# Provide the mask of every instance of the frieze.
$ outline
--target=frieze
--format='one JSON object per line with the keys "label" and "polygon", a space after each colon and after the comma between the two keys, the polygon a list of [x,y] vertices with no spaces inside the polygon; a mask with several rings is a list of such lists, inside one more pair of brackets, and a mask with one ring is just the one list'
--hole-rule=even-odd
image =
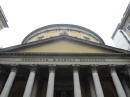
{"label": "frieze", "polygon": [[15,57],[9,58],[11,57],[0,58],[0,64],[7,65],[13,65],[11,66],[18,65],[31,65],[33,64],[42,66],[46,66],[50,64],[50,65],[55,64],[60,66],[65,65],[69,66],[67,65],[79,64],[83,66],[90,65],[90,64],[101,65],[106,65],[110,64],[119,65],[130,65],[130,59],[128,58],[118,58],[102,57],[87,57],[81,56],[83,57],[74,56],[76,57],[72,56],[73,57],[69,56],[65,56],[67,57],[62,56],[60,57],[52,56],[50,57]]}
{"label": "frieze", "polygon": [[105,59],[103,58],[23,58],[22,61],[25,62],[105,62]]}

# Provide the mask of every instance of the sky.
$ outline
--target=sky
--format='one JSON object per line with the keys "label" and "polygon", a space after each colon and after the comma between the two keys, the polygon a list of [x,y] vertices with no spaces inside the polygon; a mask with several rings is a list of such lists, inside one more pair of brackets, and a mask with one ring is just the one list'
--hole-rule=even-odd
{"label": "sky", "polygon": [[104,41],[106,45],[113,46],[115,46],[114,45],[111,39],[112,34],[116,28],[117,24],[120,22],[122,17],[129,2],[129,0],[0,0],[0,3],[6,17],[8,21],[9,28],[4,28],[4,29],[0,31],[0,47],[2,48],[20,44],[27,35],[34,30],[41,27],[52,24],[73,24],[82,26],[87,28],[93,31],[99,35]]}

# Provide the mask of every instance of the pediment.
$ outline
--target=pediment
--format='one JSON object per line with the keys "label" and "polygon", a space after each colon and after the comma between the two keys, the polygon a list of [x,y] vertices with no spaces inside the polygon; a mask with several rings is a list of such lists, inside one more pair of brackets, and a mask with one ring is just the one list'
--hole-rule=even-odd
{"label": "pediment", "polygon": [[0,52],[14,52],[27,53],[25,52],[30,53],[130,53],[130,52],[122,49],[120,49],[113,47],[102,44],[96,43],[89,41],[80,39],[75,37],[71,37],[66,35],[63,35],[54,37],[46,39],[45,39],[38,41],[25,44],[18,45],[6,48],[1,50]]}
{"label": "pediment", "polygon": [[96,47],[97,46],[92,46],[85,44],[69,40],[60,40],[58,41],[51,42],[44,44],[42,44],[34,46],[20,50],[17,51],[20,52],[35,52],[50,53],[112,53],[112,51]]}

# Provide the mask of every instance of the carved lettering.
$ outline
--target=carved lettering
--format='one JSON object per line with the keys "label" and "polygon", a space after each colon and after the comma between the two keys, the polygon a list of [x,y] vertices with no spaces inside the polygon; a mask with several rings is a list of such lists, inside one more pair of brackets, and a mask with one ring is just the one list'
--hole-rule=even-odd
{"label": "carved lettering", "polygon": [[105,59],[101,58],[23,58],[22,61],[27,62],[105,62]]}

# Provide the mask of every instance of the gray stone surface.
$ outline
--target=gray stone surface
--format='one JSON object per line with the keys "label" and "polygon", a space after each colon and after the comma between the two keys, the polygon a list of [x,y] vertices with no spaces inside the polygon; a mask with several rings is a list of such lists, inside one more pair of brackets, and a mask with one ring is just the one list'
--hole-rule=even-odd
{"label": "gray stone surface", "polygon": [[97,97],[96,94],[96,93],[94,85],[92,78],[89,78],[89,80],[90,92],[91,97]]}
{"label": "gray stone surface", "polygon": [[115,87],[117,92],[118,97],[127,97],[123,88],[117,74],[115,69],[116,68],[112,67],[110,73]]}
{"label": "gray stone surface", "polygon": [[25,89],[23,96],[24,97],[31,97],[31,94],[34,81],[36,72],[34,71],[36,70],[31,70],[29,76]]}
{"label": "gray stone surface", "polygon": [[9,94],[14,81],[16,74],[17,70],[16,69],[12,69],[7,80],[3,89],[1,93],[0,97],[8,97]]}
{"label": "gray stone surface", "polygon": [[55,74],[55,68],[54,67],[50,67],[49,72],[48,84],[47,88],[47,92],[46,97],[53,97],[54,95],[54,88]]}
{"label": "gray stone surface", "polygon": [[38,85],[38,81],[36,80],[35,79],[34,83],[31,95],[31,97],[36,97],[37,95]]}
{"label": "gray stone surface", "polygon": [[79,77],[78,68],[75,67],[73,70],[73,75],[74,89],[74,97],[82,97],[81,92],[80,82]]}
{"label": "gray stone surface", "polygon": [[94,68],[93,66],[92,71],[92,75],[93,79],[96,92],[97,97],[104,97],[103,91],[102,88],[99,77],[98,73],[95,66]]}
{"label": "gray stone surface", "polygon": [[128,97],[130,97],[130,90],[128,86],[127,85],[125,80],[122,80],[122,84],[124,88],[125,92],[127,96]]}

